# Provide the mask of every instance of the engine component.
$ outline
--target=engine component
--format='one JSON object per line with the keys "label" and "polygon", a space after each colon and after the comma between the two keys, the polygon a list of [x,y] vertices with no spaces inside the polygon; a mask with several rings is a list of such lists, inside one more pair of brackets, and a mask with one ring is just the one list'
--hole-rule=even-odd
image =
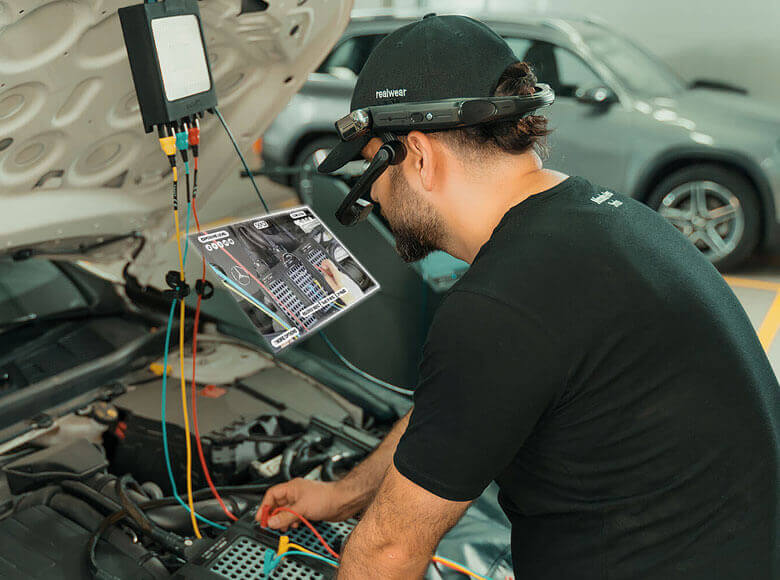
{"label": "engine component", "polygon": [[108,467],[108,461],[100,448],[84,439],[78,439],[65,444],[47,448],[25,456],[6,465],[2,470],[7,478],[8,485],[12,493],[17,494],[42,486],[49,482],[64,479],[74,479],[83,480]]}
{"label": "engine component", "polygon": [[[53,505],[35,505],[19,511],[0,521],[0,578],[90,578],[84,556],[84,548],[92,530],[85,526],[90,522],[95,527],[103,516],[90,508],[87,504],[59,493],[51,499]],[[101,567],[117,574],[130,572],[136,580],[149,580],[168,577],[167,570],[155,559],[152,563],[147,558],[151,555],[143,546],[133,543],[132,539],[117,529],[100,545]],[[85,520],[82,524],[73,519],[79,515]],[[66,515],[67,510],[72,512],[73,518]]]}

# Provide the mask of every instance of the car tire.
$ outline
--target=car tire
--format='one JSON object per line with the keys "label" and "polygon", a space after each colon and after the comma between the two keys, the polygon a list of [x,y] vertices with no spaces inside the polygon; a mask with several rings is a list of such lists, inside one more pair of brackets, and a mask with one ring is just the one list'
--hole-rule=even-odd
{"label": "car tire", "polygon": [[[339,141],[338,135],[325,135],[314,139],[306,144],[296,155],[292,163],[294,167],[311,167],[314,163],[313,156],[315,152],[321,149],[332,149]],[[295,176],[291,180],[291,186],[298,190],[300,179],[300,174]]]}
{"label": "car tire", "polygon": [[674,171],[658,183],[647,198],[646,203],[665,217],[693,242],[719,270],[729,270],[741,264],[753,253],[760,239],[761,217],[757,191],[749,180],[737,172],[721,166],[710,164],[696,164]]}

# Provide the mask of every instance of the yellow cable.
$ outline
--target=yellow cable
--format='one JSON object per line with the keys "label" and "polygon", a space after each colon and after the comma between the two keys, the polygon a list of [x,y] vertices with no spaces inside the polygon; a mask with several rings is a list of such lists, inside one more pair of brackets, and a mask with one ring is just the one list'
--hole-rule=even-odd
{"label": "yellow cable", "polygon": [[[189,425],[187,408],[186,383],[184,367],[184,341],[185,319],[185,303],[182,297],[180,300],[180,317],[179,350],[181,384],[182,406],[183,418],[185,430],[185,435],[187,474],[187,490],[189,510],[194,533],[198,540],[202,538],[195,515],[194,504],[192,490],[192,455]],[[175,223],[178,253],[180,266],[180,275],[182,283],[184,282],[184,268],[179,224],[178,211],[174,210]]]}
{"label": "yellow cable", "polygon": [[188,417],[187,406],[186,381],[184,372],[184,338],[185,304],[183,298],[180,302],[180,338],[179,342],[180,360],[181,388],[183,416],[186,437],[185,441],[186,445],[187,493],[191,520],[194,532],[198,539],[202,538],[200,533],[195,515],[192,482],[192,455]]}
{"label": "yellow cable", "polygon": [[315,555],[322,555],[294,543],[289,543],[288,545],[288,549],[293,550],[298,550],[307,553]]}

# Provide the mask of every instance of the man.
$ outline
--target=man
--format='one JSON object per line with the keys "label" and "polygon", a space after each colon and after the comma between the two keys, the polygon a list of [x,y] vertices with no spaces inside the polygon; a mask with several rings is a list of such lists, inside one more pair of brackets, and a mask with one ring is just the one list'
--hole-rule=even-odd
{"label": "man", "polygon": [[[512,523],[513,564],[518,579],[773,579],[780,578],[778,496],[780,402],[778,384],[745,313],[720,275],[675,228],[637,201],[543,167],[536,149],[548,131],[544,117],[533,115],[441,132],[403,131],[405,158],[380,175],[370,191],[394,232],[400,256],[411,262],[438,248],[472,264],[438,309],[425,347],[412,412],[402,419],[374,453],[338,484],[296,480],[271,488],[262,503],[273,508],[285,505],[314,520],[340,520],[365,511],[344,549],[338,576],[345,579],[422,577],[439,541],[492,480],[499,484],[501,505]],[[375,49],[358,78],[351,109],[384,104],[532,93],[536,84],[532,73],[488,27],[464,17],[434,16],[395,31]],[[341,143],[320,168],[330,171],[350,160],[355,143]],[[356,146],[371,160],[383,141],[370,133]],[[296,519],[283,512],[271,519],[270,526],[286,530]]]}

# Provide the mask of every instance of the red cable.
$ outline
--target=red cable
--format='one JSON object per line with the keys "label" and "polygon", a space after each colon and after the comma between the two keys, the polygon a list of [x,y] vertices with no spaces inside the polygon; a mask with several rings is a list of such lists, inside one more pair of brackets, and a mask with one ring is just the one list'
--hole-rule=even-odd
{"label": "red cable", "polygon": [[281,511],[286,511],[294,515],[301,520],[304,525],[308,527],[310,531],[314,534],[319,541],[334,558],[339,559],[339,555],[332,549],[320,534],[307,519],[290,508],[284,507],[278,507],[269,515],[274,516]]}
{"label": "red cable", "polygon": [[261,288],[267,292],[287,313],[299,323],[304,330],[308,330],[308,327],[296,317],[294,313],[287,308],[268,288],[264,285],[242,264],[224,248],[219,248],[224,252],[257,283],[259,284]]}
{"label": "red cable", "polygon": [[[199,318],[201,309],[202,296],[199,293],[195,312],[192,345],[193,345],[192,358],[193,364],[191,390],[193,425],[198,454],[205,478],[212,493],[227,516],[233,521],[237,521],[238,517],[233,514],[225,505],[212,480],[207,465],[203,450],[199,432],[197,408],[196,373],[197,342]],[[195,202],[194,198],[191,203],[198,233],[202,233],[199,224]],[[206,269],[205,258],[202,258],[203,269],[201,278],[205,283]]]}

